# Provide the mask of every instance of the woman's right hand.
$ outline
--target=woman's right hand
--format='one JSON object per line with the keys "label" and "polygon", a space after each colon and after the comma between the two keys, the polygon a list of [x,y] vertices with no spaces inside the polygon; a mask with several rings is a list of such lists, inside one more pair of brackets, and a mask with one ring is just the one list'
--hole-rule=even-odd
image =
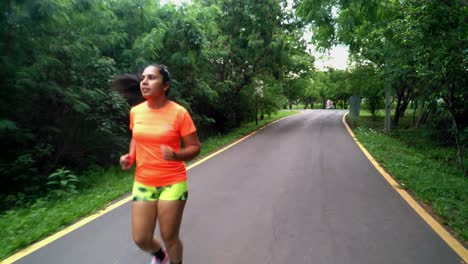
{"label": "woman's right hand", "polygon": [[123,155],[120,158],[120,165],[123,170],[129,170],[132,165],[134,160],[128,153]]}

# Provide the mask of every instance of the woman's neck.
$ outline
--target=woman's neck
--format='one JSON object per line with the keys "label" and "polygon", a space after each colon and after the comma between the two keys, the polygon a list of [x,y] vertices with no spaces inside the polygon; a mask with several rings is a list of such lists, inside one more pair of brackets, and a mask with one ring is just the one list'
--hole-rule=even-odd
{"label": "woman's neck", "polygon": [[163,107],[169,103],[169,100],[164,96],[160,96],[160,97],[153,99],[152,98],[148,99],[147,100],[148,107],[152,108],[153,109],[159,109]]}

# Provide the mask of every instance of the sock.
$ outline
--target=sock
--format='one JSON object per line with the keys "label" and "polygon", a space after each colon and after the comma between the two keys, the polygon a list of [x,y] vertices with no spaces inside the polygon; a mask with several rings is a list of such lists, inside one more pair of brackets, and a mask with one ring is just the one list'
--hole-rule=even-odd
{"label": "sock", "polygon": [[162,260],[164,259],[166,255],[165,256],[165,252],[163,251],[162,247],[157,251],[152,254],[157,258],[157,259]]}

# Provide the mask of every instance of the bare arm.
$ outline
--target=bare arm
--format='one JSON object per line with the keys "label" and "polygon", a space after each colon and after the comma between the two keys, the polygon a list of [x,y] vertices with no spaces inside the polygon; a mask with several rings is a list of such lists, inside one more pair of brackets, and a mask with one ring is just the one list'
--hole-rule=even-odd
{"label": "bare arm", "polygon": [[128,153],[121,156],[120,159],[120,164],[122,169],[124,170],[128,170],[133,164],[135,160],[136,154],[136,149],[134,139],[132,138],[129,145],[129,151]]}
{"label": "bare arm", "polygon": [[129,144],[129,151],[128,153],[131,158],[132,158],[132,163],[135,159],[136,155],[136,151],[135,142],[133,138],[133,136]]}
{"label": "bare arm", "polygon": [[196,157],[200,152],[201,148],[201,144],[196,133],[196,132],[193,133],[188,135],[182,138],[185,148],[175,151],[171,148],[167,146],[163,146],[162,148],[162,152],[165,159],[168,160],[187,161],[192,159]]}

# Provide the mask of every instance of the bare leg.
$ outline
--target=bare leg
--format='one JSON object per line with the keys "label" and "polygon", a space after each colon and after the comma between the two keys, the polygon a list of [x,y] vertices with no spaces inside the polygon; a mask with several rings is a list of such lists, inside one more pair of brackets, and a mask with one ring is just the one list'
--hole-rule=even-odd
{"label": "bare leg", "polygon": [[156,223],[158,212],[158,201],[133,201],[132,206],[132,234],[134,242],[143,250],[148,252],[153,253],[157,251],[161,248],[161,243],[154,238],[154,231],[156,227]]}
{"label": "bare leg", "polygon": [[163,240],[170,259],[171,263],[179,263],[182,261],[183,253],[183,246],[181,241],[179,237],[179,232],[182,220],[183,211],[185,206],[186,201],[168,201],[160,200],[158,208],[158,216],[161,234]]}

